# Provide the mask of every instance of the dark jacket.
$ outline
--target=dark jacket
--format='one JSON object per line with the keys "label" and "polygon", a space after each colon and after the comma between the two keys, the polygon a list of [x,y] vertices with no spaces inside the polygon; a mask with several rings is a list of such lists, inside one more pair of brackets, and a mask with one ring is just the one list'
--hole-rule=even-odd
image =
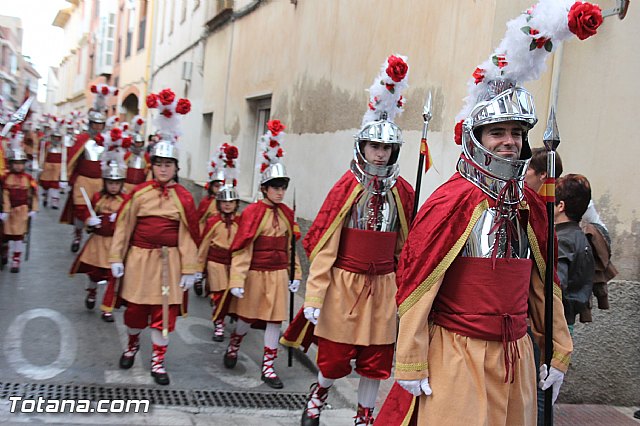
{"label": "dark jacket", "polygon": [[595,268],[592,248],[584,233],[577,222],[571,221],[557,224],[555,228],[558,240],[558,273],[562,287],[564,311],[568,325],[575,324],[575,318],[589,303],[593,287],[593,280]]}

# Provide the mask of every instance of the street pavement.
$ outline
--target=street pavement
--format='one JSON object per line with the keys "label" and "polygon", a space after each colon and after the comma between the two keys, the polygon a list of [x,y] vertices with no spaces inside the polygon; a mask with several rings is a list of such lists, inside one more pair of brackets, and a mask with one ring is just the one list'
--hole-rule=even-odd
{"label": "street pavement", "polygon": [[[122,319],[122,311],[115,312],[115,323],[105,323],[100,319],[99,302],[94,310],[87,310],[84,305],[86,276],[69,277],[68,270],[75,256],[70,250],[72,226],[58,224],[59,210],[43,209],[34,220],[30,261],[23,262],[20,274],[11,274],[7,268],[0,272],[0,386],[35,384],[94,386],[122,389],[133,388],[185,391],[233,391],[248,395],[252,393],[277,393],[299,397],[307,392],[316,375],[313,369],[314,352],[294,357],[293,367],[287,367],[287,352],[281,347],[275,367],[286,387],[276,392],[260,381],[263,344],[263,331],[251,330],[243,342],[237,367],[231,371],[223,367],[222,360],[232,326],[228,323],[225,342],[212,342],[211,309],[206,298],[190,295],[188,317],[178,319],[175,333],[171,334],[166,364],[172,383],[165,387],[156,385],[149,373],[151,344],[148,330],[142,333],[141,349],[131,370],[119,370],[118,360],[126,343],[126,331]],[[9,413],[10,401],[0,398],[0,424],[26,423],[69,424],[238,425],[299,425],[301,409],[257,409],[233,407],[153,405],[147,414],[59,414]],[[632,416],[637,407],[622,407],[559,405],[556,409],[556,425],[627,425],[640,425]],[[329,396],[329,407],[323,412],[321,425],[352,425],[358,384],[357,376],[353,374],[337,382]],[[378,408],[393,382],[389,380],[382,383]],[[302,304],[303,289],[296,299],[296,308]],[[99,288],[98,303],[104,289]]]}

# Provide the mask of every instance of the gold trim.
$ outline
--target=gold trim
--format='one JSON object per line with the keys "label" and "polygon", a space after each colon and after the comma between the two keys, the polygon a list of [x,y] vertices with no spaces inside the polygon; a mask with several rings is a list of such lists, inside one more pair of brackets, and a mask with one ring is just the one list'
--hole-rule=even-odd
{"label": "gold trim", "polygon": [[423,371],[428,369],[428,363],[427,361],[423,362],[409,363],[403,363],[396,361],[396,371],[408,372]]}
{"label": "gold trim", "polygon": [[317,297],[313,296],[309,296],[305,298],[305,302],[309,301],[307,302],[313,303],[315,302],[323,304],[324,300],[324,298]]}
{"label": "gold trim", "polygon": [[354,189],[347,199],[345,203],[332,223],[327,229],[324,234],[320,239],[312,251],[309,257],[309,261],[312,262],[317,254],[321,250],[340,224],[346,215],[349,211],[355,199],[364,189],[363,185],[359,184]]}
{"label": "gold trim", "polygon": [[554,350],[552,358],[556,360],[564,365],[569,366],[571,355],[565,354],[560,353]]}
{"label": "gold trim", "polygon": [[411,404],[407,413],[401,424],[401,426],[408,426],[410,423],[411,419],[413,415],[413,410],[414,412],[415,408],[416,401],[418,397],[413,396]]}
{"label": "gold trim", "polygon": [[[542,255],[538,241],[534,231],[533,230],[530,223],[529,223],[527,228],[527,232],[531,249],[536,263],[543,287],[544,287],[546,272],[546,261]],[[555,282],[555,269],[554,271],[554,277],[553,294],[562,300],[562,289]]]}
{"label": "gold trim", "polygon": [[299,334],[298,338],[294,341],[293,342],[288,340],[283,337],[279,340],[279,343],[285,346],[296,348],[299,348],[301,345],[307,332],[309,326],[309,322],[307,320],[307,322]]}
{"label": "gold trim", "polygon": [[456,243],[451,248],[442,260],[431,273],[405,300],[399,307],[398,312],[401,318],[417,301],[432,288],[449,267],[465,244],[473,228],[485,210],[489,208],[488,201],[485,199],[475,207],[469,222],[465,230]]}
{"label": "gold trim", "polygon": [[409,231],[409,227],[406,218],[403,205],[398,191],[396,187],[392,187],[392,192],[394,196],[396,202],[396,206],[398,210],[398,214],[400,219],[401,228],[403,232],[403,238],[406,239]]}

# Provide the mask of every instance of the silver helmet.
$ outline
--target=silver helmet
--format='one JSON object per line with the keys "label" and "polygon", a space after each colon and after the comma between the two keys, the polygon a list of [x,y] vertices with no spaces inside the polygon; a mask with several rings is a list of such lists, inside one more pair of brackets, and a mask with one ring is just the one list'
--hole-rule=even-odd
{"label": "silver helmet", "polygon": [[89,122],[100,123],[106,123],[106,115],[102,112],[95,110],[90,110],[88,114],[88,118]]}
{"label": "silver helmet", "polygon": [[209,179],[210,182],[213,182],[220,181],[224,183],[225,181],[225,177],[224,170],[219,170],[214,173],[214,175],[213,173]]}
{"label": "silver helmet", "polygon": [[103,168],[102,173],[102,178],[112,180],[124,180],[126,176],[125,177],[125,172],[123,168],[115,161],[110,161],[107,166]]}
{"label": "silver helmet", "polygon": [[224,185],[220,190],[216,196],[216,201],[236,201],[240,199],[237,189],[231,185]]}
{"label": "silver helmet", "polygon": [[178,151],[175,145],[170,142],[165,140],[161,140],[154,145],[152,149],[151,156],[152,162],[155,157],[162,158],[166,158],[173,159],[177,162],[179,158],[178,155]]}
{"label": "silver helmet", "polygon": [[290,178],[287,173],[285,167],[282,163],[276,163],[272,164],[265,169],[261,176],[260,185],[264,185],[268,182],[274,179],[284,179],[288,182]]}
{"label": "silver helmet", "polygon": [[[464,121],[462,127],[462,148],[466,157],[478,167],[497,179],[506,180],[514,179],[519,180],[523,179],[531,156],[531,151],[528,141],[528,132],[537,122],[533,97],[528,91],[507,81],[492,81],[489,87],[488,99],[479,101]],[[489,124],[514,121],[521,124],[524,130],[520,159],[512,159],[504,158],[486,149],[482,144],[477,135],[481,127]]]}
{"label": "silver helmet", "polygon": [[27,156],[24,150],[20,148],[14,148],[9,150],[8,155],[8,159],[10,162],[27,161]]}

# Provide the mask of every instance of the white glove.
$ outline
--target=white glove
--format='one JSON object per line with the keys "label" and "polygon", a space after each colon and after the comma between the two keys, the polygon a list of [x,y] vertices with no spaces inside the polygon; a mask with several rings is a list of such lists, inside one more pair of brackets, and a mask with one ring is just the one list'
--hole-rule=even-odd
{"label": "white glove", "polygon": [[8,213],[3,213],[5,212],[1,213],[0,214],[0,221],[1,221],[5,222],[8,218]]}
{"label": "white glove", "polygon": [[305,318],[310,322],[315,325],[317,324],[321,309],[310,307],[305,307],[303,311]]}
{"label": "white glove", "polygon": [[193,288],[195,280],[195,275],[193,274],[184,274],[186,275],[182,275],[179,285],[183,290],[183,291],[187,291]]}
{"label": "white glove", "polygon": [[28,216],[33,219],[34,218],[36,217],[37,213],[36,211],[29,211]]}
{"label": "white glove", "polygon": [[60,181],[59,184],[60,189],[67,189],[68,187],[68,182],[64,181]]}
{"label": "white glove", "polygon": [[415,396],[419,396],[423,393],[428,396],[432,394],[432,390],[429,384],[428,378],[425,378],[421,380],[399,380],[398,383],[400,386],[410,393]]}
{"label": "white glove", "polygon": [[297,292],[300,286],[300,280],[299,280],[293,279],[295,280],[289,281],[289,285],[288,287],[290,292],[295,293]]}
{"label": "white glove", "polygon": [[115,222],[115,221],[117,217],[117,213],[112,213],[109,217],[109,221],[111,222]]}
{"label": "white glove", "polygon": [[194,275],[195,281],[202,281],[203,279],[203,273],[201,272],[196,272]]}
{"label": "white glove", "polygon": [[111,266],[111,270],[112,274],[115,278],[119,278],[123,276],[124,274],[124,264],[122,263],[112,263]]}
{"label": "white glove", "polygon": [[230,291],[230,293],[234,296],[238,298],[243,298],[244,296],[244,288],[231,288]]}
{"label": "white glove", "polygon": [[564,377],[564,373],[554,367],[551,367],[547,375],[547,366],[548,365],[544,364],[539,367],[539,383],[538,385],[541,390],[545,390],[552,387],[552,404],[554,404],[559,394],[560,388],[563,382]]}
{"label": "white glove", "polygon": [[87,225],[90,227],[100,227],[101,223],[102,222],[100,218],[96,216],[89,216],[87,219]]}

